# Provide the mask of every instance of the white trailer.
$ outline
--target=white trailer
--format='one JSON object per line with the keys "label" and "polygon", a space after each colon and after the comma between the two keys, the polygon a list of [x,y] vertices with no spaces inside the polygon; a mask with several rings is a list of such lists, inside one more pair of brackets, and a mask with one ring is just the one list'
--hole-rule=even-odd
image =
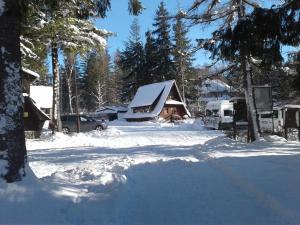
{"label": "white trailer", "polygon": [[232,126],[233,120],[233,103],[228,100],[220,100],[216,101],[211,101],[207,103],[205,110],[205,114],[204,123],[206,127],[217,129],[224,129],[229,128]]}

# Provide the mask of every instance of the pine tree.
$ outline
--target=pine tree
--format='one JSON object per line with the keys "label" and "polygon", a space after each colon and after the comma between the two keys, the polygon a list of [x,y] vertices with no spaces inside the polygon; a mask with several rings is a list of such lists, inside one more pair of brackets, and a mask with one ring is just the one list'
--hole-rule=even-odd
{"label": "pine tree", "polygon": [[172,44],[170,36],[171,31],[170,18],[168,11],[166,10],[164,2],[161,2],[156,13],[154,20],[154,25],[153,23],[154,29],[153,34],[155,35],[155,39],[156,57],[160,60],[156,70],[157,72],[155,80],[158,82],[161,81],[175,79],[176,77],[175,71],[174,69],[174,65],[172,61]]}
{"label": "pine tree", "polygon": [[126,94],[124,90],[124,86],[123,77],[125,76],[124,72],[121,67],[120,62],[120,58],[121,52],[118,50],[117,50],[114,56],[113,64],[112,81],[112,85],[109,86],[114,88],[112,89],[113,97],[113,101],[111,102],[119,104],[122,103],[128,103],[127,96],[128,98],[127,92]]}
{"label": "pine tree", "polygon": [[32,3],[27,7],[31,8],[27,10],[27,15],[22,17],[22,25],[20,41],[22,56],[22,67],[27,68],[38,73],[40,77],[37,83],[47,85],[49,80],[48,77],[47,56],[48,50],[47,52],[47,47],[43,41],[38,38],[37,33],[38,29],[41,28],[40,24],[41,20],[37,16],[38,14]]}
{"label": "pine tree", "polygon": [[125,44],[125,50],[121,52],[120,57],[120,62],[121,67],[125,73],[125,77],[123,78],[124,82],[124,92],[127,96],[123,98],[131,101],[139,86],[145,85],[145,80],[144,76],[145,76],[143,68],[144,64],[144,52],[143,45],[141,41],[140,32],[140,28],[137,19],[134,19],[132,24],[130,30],[129,40]]}
{"label": "pine tree", "polygon": [[86,66],[84,74],[82,77],[83,81],[83,88],[81,88],[82,104],[83,108],[90,112],[100,108],[108,102],[108,98],[109,94],[107,90],[108,86],[109,78],[109,57],[107,53],[102,51],[101,53],[93,52],[89,54],[86,60]]}
{"label": "pine tree", "polygon": [[187,77],[190,72],[191,74],[192,62],[192,57],[193,57],[191,41],[187,38],[188,29],[187,29],[182,17],[181,16],[179,12],[176,18],[176,23],[173,27],[174,35],[174,41],[175,43],[173,51],[174,60],[174,64],[176,75],[176,81],[180,91],[185,102],[185,99],[187,85]]}
{"label": "pine tree", "polygon": [[158,75],[157,70],[159,63],[159,59],[156,54],[155,41],[151,31],[149,30],[145,33],[146,39],[146,41],[144,49],[145,53],[145,65],[144,63],[145,84],[150,84],[156,82]]}
{"label": "pine tree", "polygon": [[292,87],[299,96],[300,92],[300,51],[299,51],[292,54],[291,61],[289,66],[295,71],[294,74],[294,76],[292,80]]}
{"label": "pine tree", "polygon": [[[216,21],[218,21],[219,25],[216,30],[213,34],[213,37],[205,40],[206,41],[200,40],[199,43],[200,48],[204,48],[212,52],[213,56],[217,55],[214,50],[217,46],[216,42],[217,43],[220,37],[220,33],[225,29],[229,29],[236,24],[237,20],[245,17],[247,10],[259,7],[256,1],[240,0],[231,0],[224,2],[217,0],[204,0],[202,1],[194,1],[194,4],[190,7],[189,12],[188,18],[192,19],[193,23],[198,24],[211,24]],[[250,132],[251,140],[257,140],[259,137],[259,130],[257,112],[254,99],[254,95],[252,85],[252,79],[251,64],[250,60],[251,56],[243,53],[239,55],[234,57],[227,61],[231,62],[229,68],[235,67],[237,71],[238,69],[243,75],[243,79],[245,96],[248,109],[248,120],[250,127]],[[203,6],[201,14],[196,10]],[[218,60],[223,60],[219,58]]]}

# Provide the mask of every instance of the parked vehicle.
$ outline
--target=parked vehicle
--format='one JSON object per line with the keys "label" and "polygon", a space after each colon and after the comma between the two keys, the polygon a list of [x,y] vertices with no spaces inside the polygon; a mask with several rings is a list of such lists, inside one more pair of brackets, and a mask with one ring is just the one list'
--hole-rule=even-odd
{"label": "parked vehicle", "polygon": [[283,123],[283,112],[281,107],[274,107],[273,110],[273,112],[269,112],[261,113],[259,115],[259,119],[260,127],[262,132],[273,132],[277,133],[282,131]]}
{"label": "parked vehicle", "polygon": [[216,101],[212,101],[207,103],[205,110],[205,114],[204,123],[206,127],[208,127],[216,129],[227,129],[231,127],[232,127],[233,119],[233,103],[229,102],[229,100],[220,100]]}
{"label": "parked vehicle", "polygon": [[[100,131],[106,129],[107,129],[107,124],[105,121],[101,120],[96,120],[92,118],[85,115],[81,115],[79,116],[80,122],[80,131],[87,131],[96,130]],[[77,115],[62,115],[61,117],[62,125],[62,129],[64,133],[76,132],[77,130]]]}

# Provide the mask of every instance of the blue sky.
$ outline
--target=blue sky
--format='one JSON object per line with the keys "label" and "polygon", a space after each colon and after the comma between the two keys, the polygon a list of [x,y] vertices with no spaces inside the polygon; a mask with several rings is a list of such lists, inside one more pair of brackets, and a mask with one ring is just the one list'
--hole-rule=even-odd
{"label": "blue sky", "polygon": [[[97,19],[95,22],[97,28],[101,28],[116,33],[116,37],[109,37],[108,44],[109,52],[113,55],[117,49],[124,50],[124,42],[128,39],[130,27],[135,16],[129,15],[127,8],[128,0],[112,0],[112,10],[107,13],[107,18],[103,19]],[[154,20],[155,13],[161,1],[162,0],[144,0],[142,5],[146,8],[141,15],[137,16],[141,29],[141,35],[144,43],[144,35],[147,30],[152,28],[152,24]],[[193,0],[164,0],[165,4],[170,14],[174,14],[180,9],[186,9],[192,4]],[[198,27],[193,27],[189,33],[189,39],[194,40],[198,37],[203,36],[207,36],[210,32],[207,30],[203,30]],[[204,52],[198,52],[195,57],[195,65],[202,65],[205,63],[209,62],[208,56],[206,56]]]}
{"label": "blue sky", "polygon": [[[107,13],[107,18],[103,19],[99,19],[95,20],[95,23],[98,28],[102,28],[112,32],[116,33],[116,37],[109,37],[108,43],[109,53],[113,56],[117,49],[124,50],[124,42],[128,39],[130,27],[135,16],[130,16],[127,9],[128,5],[128,0],[111,0],[112,6],[112,10]],[[143,4],[145,8],[141,15],[137,16],[141,29],[141,36],[144,42],[144,35],[147,30],[152,28],[152,24],[154,20],[155,13],[159,5],[162,0],[142,0]],[[166,6],[169,13],[174,15],[179,9],[185,10],[190,6],[191,6],[194,0],[164,0]],[[209,36],[212,31],[213,27],[200,28],[199,26],[195,26],[190,29],[189,38],[195,42],[195,38],[205,37]],[[195,55],[195,59],[194,66],[200,66],[209,63],[208,53],[202,50]],[[265,7],[269,7],[273,4],[278,4],[281,0],[272,0],[270,1],[261,1]]]}

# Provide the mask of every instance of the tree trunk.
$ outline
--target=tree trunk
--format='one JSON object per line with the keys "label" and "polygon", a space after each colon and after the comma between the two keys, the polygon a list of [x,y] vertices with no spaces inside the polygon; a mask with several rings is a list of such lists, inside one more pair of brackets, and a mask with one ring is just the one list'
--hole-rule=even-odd
{"label": "tree trunk", "polygon": [[66,58],[65,62],[66,70],[64,74],[65,74],[65,79],[67,84],[68,92],[68,97],[69,111],[70,113],[74,113],[74,111],[72,101],[73,95],[72,89],[74,81],[73,76],[75,76],[73,72],[76,70],[75,65],[75,55],[72,53],[66,53]]}
{"label": "tree trunk", "polygon": [[[241,50],[241,62],[244,80],[244,84],[245,96],[247,107],[248,121],[248,125],[250,129],[250,137],[251,141],[255,141],[259,138],[259,134],[257,118],[256,119],[257,115],[256,107],[254,99],[254,95],[253,91],[251,73],[251,67],[249,61],[249,60]],[[238,10],[238,18],[240,19],[244,17],[245,15],[245,10],[244,3],[242,0],[238,0],[239,9]]]}
{"label": "tree trunk", "polygon": [[58,54],[58,48],[56,44],[54,43],[52,43],[52,49],[51,47],[52,53],[52,58],[53,78],[53,94],[52,113],[52,121],[51,121],[53,125],[52,128],[52,133],[56,132],[55,131],[55,129],[56,127],[60,133],[62,131],[62,127],[60,115],[60,86],[59,73]]}
{"label": "tree trunk", "polygon": [[1,45],[0,54],[0,131],[0,161],[4,161],[4,163],[0,162],[1,167],[4,166],[4,168],[0,168],[0,176],[8,182],[12,182],[20,180],[25,175],[24,170],[26,159],[26,149],[24,132],[23,119],[22,85],[21,68],[20,36],[21,22],[20,8],[17,0],[4,0],[4,9],[0,11],[0,41]]}
{"label": "tree trunk", "polygon": [[250,137],[251,141],[253,141],[258,140],[259,136],[259,132],[257,118],[257,112],[255,103],[251,76],[251,70],[250,65],[246,57],[244,57],[242,65],[243,67],[244,85],[245,93],[245,97],[247,106],[248,120],[248,125],[250,129]]}
{"label": "tree trunk", "polygon": [[[72,75],[66,79],[67,81],[68,91],[68,95],[69,105],[70,113],[74,113],[73,107],[72,104],[72,96],[73,98],[72,93],[72,80],[71,82]],[[71,71],[71,75],[73,71],[71,69],[70,73]]]}

